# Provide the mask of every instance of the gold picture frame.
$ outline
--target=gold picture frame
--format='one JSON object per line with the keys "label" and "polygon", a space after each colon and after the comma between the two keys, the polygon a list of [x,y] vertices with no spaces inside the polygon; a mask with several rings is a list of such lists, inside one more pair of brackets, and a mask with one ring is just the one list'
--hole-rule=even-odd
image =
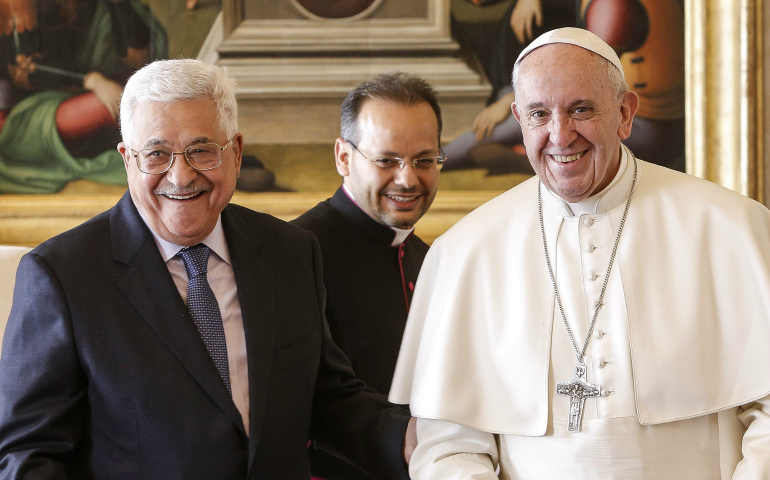
{"label": "gold picture frame", "polygon": [[707,179],[764,203],[767,202],[765,180],[764,63],[763,45],[765,40],[763,0],[685,0],[686,142],[687,173]]}

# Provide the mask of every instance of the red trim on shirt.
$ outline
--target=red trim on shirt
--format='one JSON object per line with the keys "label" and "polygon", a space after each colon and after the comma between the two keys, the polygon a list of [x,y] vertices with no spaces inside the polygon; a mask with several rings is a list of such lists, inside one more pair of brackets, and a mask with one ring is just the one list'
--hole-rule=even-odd
{"label": "red trim on shirt", "polygon": [[404,275],[404,271],[402,261],[404,254],[403,248],[406,242],[405,242],[398,246],[398,258],[401,278],[402,282],[402,286],[405,300],[407,313],[408,313],[410,308],[407,291],[406,283]]}

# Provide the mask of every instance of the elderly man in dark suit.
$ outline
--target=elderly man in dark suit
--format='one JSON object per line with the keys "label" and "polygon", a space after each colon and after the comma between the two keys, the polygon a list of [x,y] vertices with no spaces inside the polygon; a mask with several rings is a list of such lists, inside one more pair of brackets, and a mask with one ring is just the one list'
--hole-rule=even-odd
{"label": "elderly man in dark suit", "polygon": [[308,479],[310,472],[306,445],[309,438],[344,455],[379,478],[407,478],[402,442],[409,415],[371,392],[353,375],[346,357],[331,341],[324,316],[324,290],[319,246],[312,235],[269,216],[229,204],[240,168],[243,138],[238,132],[233,82],[218,68],[189,59],[153,63],[136,73],[128,83],[120,106],[123,141],[119,146],[128,176],[129,190],[115,207],[74,229],[44,243],[22,259],[0,361],[0,478],[211,479]]}

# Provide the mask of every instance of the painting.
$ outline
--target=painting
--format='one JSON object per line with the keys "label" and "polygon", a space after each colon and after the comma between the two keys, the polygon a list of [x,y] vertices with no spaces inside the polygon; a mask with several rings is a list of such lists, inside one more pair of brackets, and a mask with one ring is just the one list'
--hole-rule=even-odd
{"label": "painting", "polygon": [[[680,171],[685,171],[685,87],[684,2],[680,0],[519,0],[499,3],[508,4],[496,24],[491,25],[457,21],[454,29],[461,42],[473,51],[493,89],[487,105],[475,118],[471,129],[449,143],[443,148],[448,157],[444,171],[478,168],[485,168],[489,175],[532,172],[522,141],[521,127],[511,114],[510,106],[514,99],[511,77],[513,66],[519,54],[534,38],[547,31],[562,27],[581,27],[593,32],[609,44],[620,56],[627,83],[639,94],[640,104],[630,137],[624,142],[639,158]],[[480,0],[465,0],[480,9],[491,8],[494,4]]]}
{"label": "painting", "polygon": [[[122,163],[116,151],[115,98],[131,70],[156,58],[193,57],[224,65],[237,80],[241,124],[250,170],[233,201],[289,220],[324,198],[340,184],[331,149],[339,127],[339,107],[347,90],[378,73],[401,70],[425,77],[438,90],[445,124],[442,140],[448,159],[435,204],[417,227],[422,238],[433,239],[474,207],[531,176],[517,124],[510,114],[510,70],[519,51],[540,32],[561,26],[580,26],[593,31],[618,50],[631,87],[641,94],[643,106],[628,143],[641,158],[726,183],[706,162],[711,144],[715,122],[707,122],[699,109],[712,108],[708,102],[693,102],[693,96],[724,85],[725,75],[706,58],[718,39],[727,60],[761,62],[760,51],[744,44],[761,33],[745,7],[727,0],[381,0],[0,0],[0,25],[4,26],[0,51],[8,67],[0,72],[0,243],[32,245],[111,206],[126,188]],[[738,129],[759,112],[744,109],[761,101],[756,89],[738,77],[734,86],[738,91],[723,108],[732,107]],[[758,198],[761,154],[747,167],[739,165],[746,160],[719,159],[724,165],[735,166],[750,195]],[[754,37],[704,26],[716,16],[702,14],[707,9],[731,12]],[[751,122],[754,137],[740,135],[741,145],[759,144],[761,122]],[[739,72],[747,68],[733,64],[728,67]]]}
{"label": "painting", "polygon": [[0,24],[5,26],[0,47],[0,113],[0,193],[34,194],[59,192],[69,181],[83,178],[106,184],[125,184],[125,174],[115,148],[119,138],[117,123],[118,105],[123,84],[132,71],[151,61],[169,55],[165,31],[148,7],[137,0],[110,1],[88,0],[53,1],[49,0],[1,0],[0,5]]}

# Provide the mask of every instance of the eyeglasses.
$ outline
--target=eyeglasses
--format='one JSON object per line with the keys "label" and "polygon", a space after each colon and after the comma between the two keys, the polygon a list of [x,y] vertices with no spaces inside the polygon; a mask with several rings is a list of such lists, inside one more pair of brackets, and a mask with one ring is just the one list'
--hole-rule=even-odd
{"label": "eyeglasses", "polygon": [[398,166],[401,171],[408,163],[416,170],[431,170],[440,171],[447,157],[443,153],[438,156],[416,158],[410,161],[397,157],[370,158],[360,151],[353,142],[346,140],[352,147],[366,159],[373,163],[378,167],[382,169],[391,169]]}
{"label": "eyeglasses", "polygon": [[205,171],[215,169],[221,165],[223,157],[223,151],[231,145],[232,138],[224,147],[212,142],[206,143],[193,144],[189,146],[182,152],[173,152],[171,149],[159,147],[150,147],[138,151],[128,148],[136,160],[138,169],[145,174],[158,175],[166,172],[172,167],[174,160],[176,154],[183,155],[187,162],[192,168],[198,171]]}

